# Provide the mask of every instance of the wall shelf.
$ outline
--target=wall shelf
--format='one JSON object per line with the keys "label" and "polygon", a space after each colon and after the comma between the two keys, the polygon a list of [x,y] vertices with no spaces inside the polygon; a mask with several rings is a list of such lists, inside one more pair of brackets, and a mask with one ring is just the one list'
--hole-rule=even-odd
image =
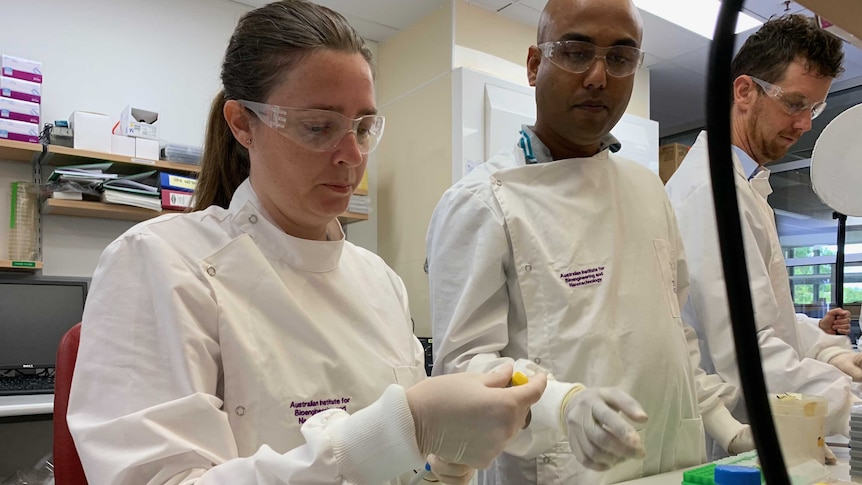
{"label": "wall shelf", "polygon": [[111,162],[159,170],[165,170],[175,172],[198,173],[201,168],[197,165],[180,163],[162,160],[151,160],[136,158],[113,154],[81,150],[49,144],[47,153],[42,160],[43,164],[58,166],[105,162]]}
{"label": "wall shelf", "polygon": [[0,139],[0,160],[23,162],[31,163],[42,151],[42,145],[34,143],[30,143],[8,140],[4,139]]}
{"label": "wall shelf", "polygon": [[50,198],[43,202],[42,209],[42,215],[59,215],[79,217],[101,218],[139,222],[153,218],[163,214],[180,213],[180,211],[164,210],[160,212],[137,207],[93,201],[67,200]]}
{"label": "wall shelf", "polygon": [[[112,204],[94,201],[67,200],[49,198],[42,204],[42,215],[61,215],[65,216],[99,218],[141,222],[165,214],[182,213],[182,211],[164,210],[160,212],[136,207],[117,204]],[[347,224],[368,219],[368,215],[347,212],[338,217],[342,224]]]}
{"label": "wall shelf", "polygon": [[43,269],[43,263],[40,261],[30,261],[8,260],[0,260],[0,271],[32,272]]}

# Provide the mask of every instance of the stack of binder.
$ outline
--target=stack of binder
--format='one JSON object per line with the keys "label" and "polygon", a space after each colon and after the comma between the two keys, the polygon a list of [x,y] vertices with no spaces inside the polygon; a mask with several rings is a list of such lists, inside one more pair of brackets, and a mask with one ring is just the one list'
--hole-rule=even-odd
{"label": "stack of binder", "polygon": [[161,173],[159,179],[159,186],[161,189],[161,207],[165,209],[176,210],[186,210],[192,206],[192,197],[197,181],[196,179],[167,173]]}
{"label": "stack of binder", "polygon": [[159,191],[156,182],[159,173],[153,170],[137,174],[113,178],[104,182],[100,186],[102,190],[101,198],[102,202],[140,207],[160,212],[162,208]]}

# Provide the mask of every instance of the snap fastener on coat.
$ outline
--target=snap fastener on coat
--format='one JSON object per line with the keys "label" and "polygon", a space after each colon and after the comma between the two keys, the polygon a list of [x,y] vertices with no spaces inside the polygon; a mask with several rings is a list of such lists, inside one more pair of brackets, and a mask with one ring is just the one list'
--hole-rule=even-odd
{"label": "snap fastener on coat", "polygon": [[550,457],[546,456],[544,456],[542,460],[544,464],[549,464],[551,461]]}
{"label": "snap fastener on coat", "polygon": [[253,214],[248,217],[248,221],[253,224],[255,224],[258,220],[257,216],[254,214]]}
{"label": "snap fastener on coat", "polygon": [[502,185],[502,181],[498,180],[495,181],[495,182],[497,186],[501,186]]}
{"label": "snap fastener on coat", "polygon": [[534,363],[538,364],[537,365],[541,364],[542,359],[537,357],[533,359]]}
{"label": "snap fastener on coat", "polygon": [[529,264],[528,264],[524,266],[525,271],[529,272],[530,271],[532,270],[532,266]]}
{"label": "snap fastener on coat", "polygon": [[244,406],[237,406],[235,410],[236,414],[240,416],[242,416],[244,415],[246,410],[245,410]]}
{"label": "snap fastener on coat", "polygon": [[213,267],[211,266],[206,269],[207,273],[211,276],[215,276],[216,274],[216,269]]}

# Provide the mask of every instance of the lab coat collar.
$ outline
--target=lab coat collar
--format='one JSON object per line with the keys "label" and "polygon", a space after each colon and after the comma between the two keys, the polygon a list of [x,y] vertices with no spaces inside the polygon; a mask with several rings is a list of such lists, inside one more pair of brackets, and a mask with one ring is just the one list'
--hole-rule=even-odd
{"label": "lab coat collar", "polygon": [[246,179],[236,190],[230,204],[229,210],[233,221],[240,230],[248,234],[262,250],[300,270],[319,273],[335,270],[338,266],[345,239],[340,223],[335,219],[327,228],[328,241],[321,241],[302,239],[287,234],[274,223],[270,215],[266,212],[251,185],[250,180]]}
{"label": "lab coat collar", "polygon": [[[752,189],[765,198],[773,192],[769,180],[770,170],[764,167],[755,168],[753,173],[745,167],[757,166],[756,162],[742,150],[738,147],[732,145],[732,161],[736,173],[750,183]],[[702,143],[704,147],[708,147],[707,132],[702,130],[698,137],[697,143]]]}
{"label": "lab coat collar", "polygon": [[[553,158],[550,151],[546,146],[535,134],[531,125],[522,125],[521,137],[517,145],[522,151],[527,164],[552,162]],[[601,140],[598,154],[605,153],[606,159],[608,149],[615,153],[621,149],[621,142],[609,133]]]}

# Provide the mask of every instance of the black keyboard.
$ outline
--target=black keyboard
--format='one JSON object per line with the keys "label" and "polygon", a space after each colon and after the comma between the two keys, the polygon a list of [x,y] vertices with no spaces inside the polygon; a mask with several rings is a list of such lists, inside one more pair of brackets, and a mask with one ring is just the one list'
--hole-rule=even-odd
{"label": "black keyboard", "polygon": [[54,376],[20,375],[12,376],[0,377],[0,395],[15,395],[38,394],[49,394],[54,392]]}

